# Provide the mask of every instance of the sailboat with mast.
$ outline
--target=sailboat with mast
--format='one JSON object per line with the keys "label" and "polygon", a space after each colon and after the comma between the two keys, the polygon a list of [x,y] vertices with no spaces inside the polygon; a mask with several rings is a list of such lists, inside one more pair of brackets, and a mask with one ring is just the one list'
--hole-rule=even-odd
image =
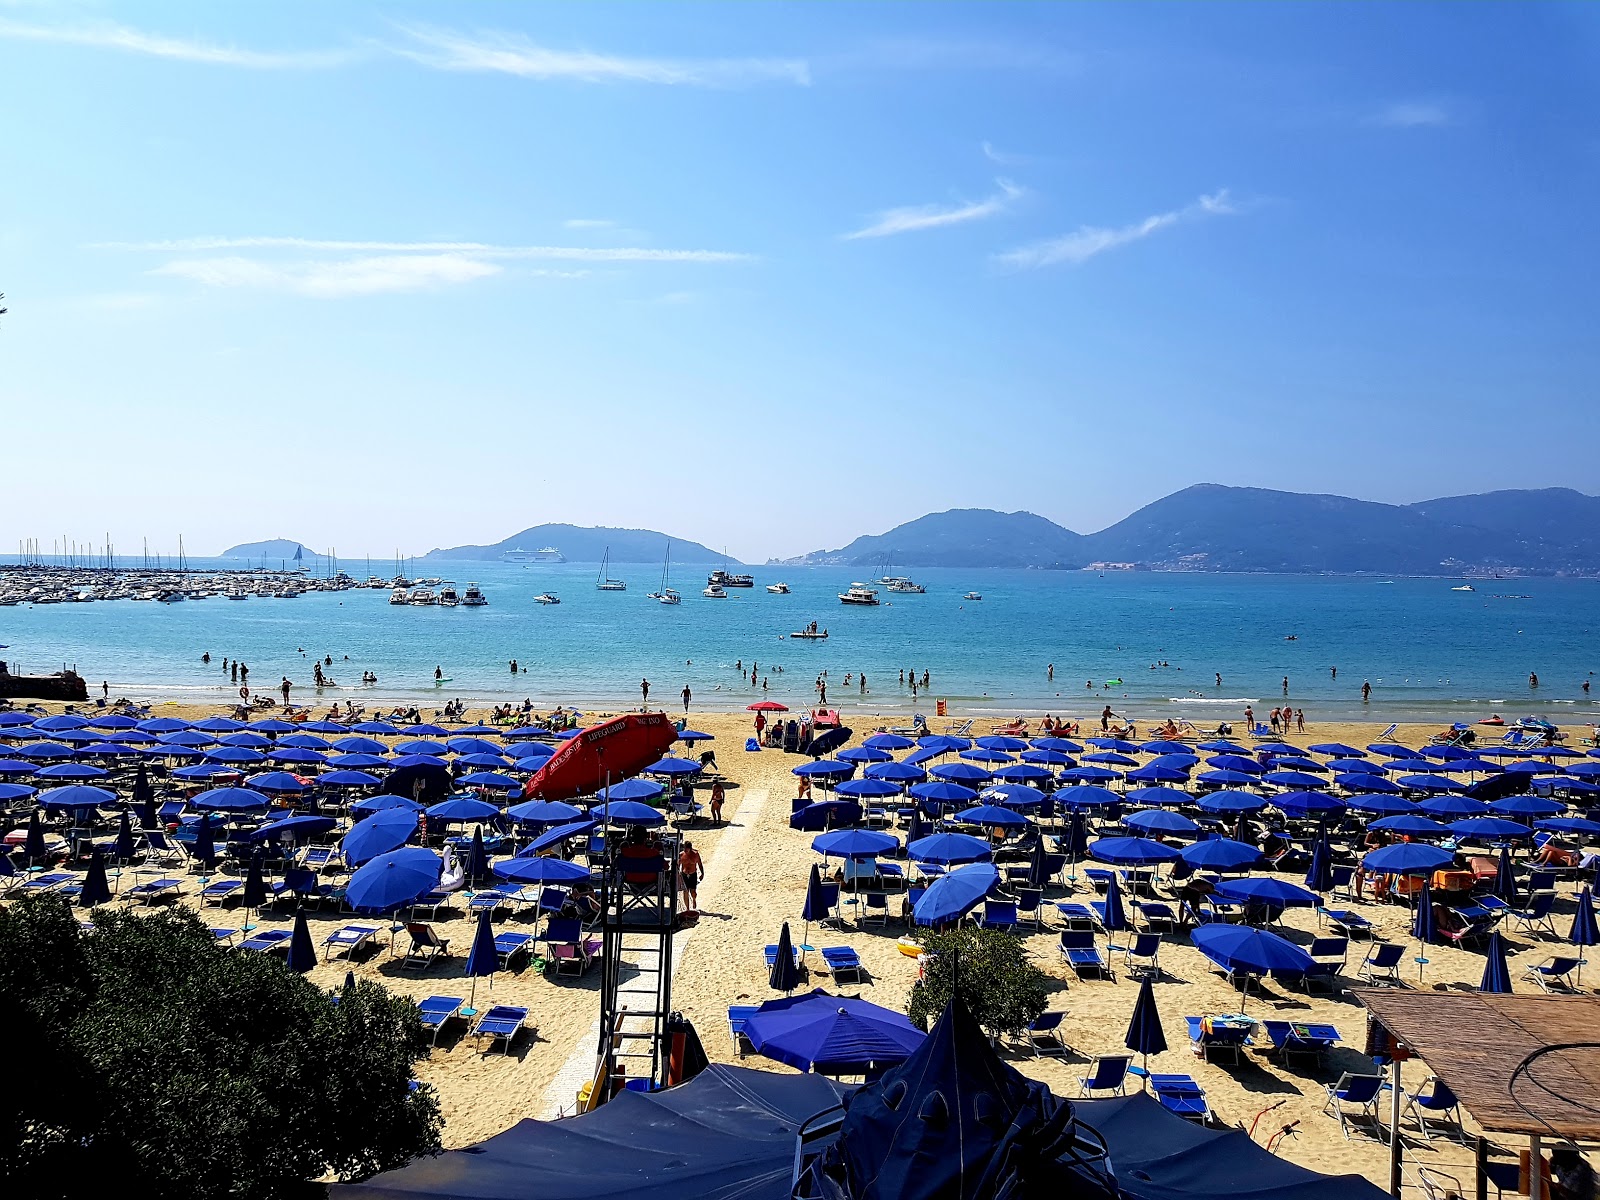
{"label": "sailboat with mast", "polygon": [[597,590],[604,592],[623,592],[628,589],[624,580],[610,578],[608,570],[609,560],[609,547],[605,548],[596,584]]}
{"label": "sailboat with mast", "polygon": [[662,582],[659,592],[651,593],[649,598],[666,605],[676,605],[681,604],[681,595],[669,585],[670,577],[670,539],[667,544],[664,560]]}

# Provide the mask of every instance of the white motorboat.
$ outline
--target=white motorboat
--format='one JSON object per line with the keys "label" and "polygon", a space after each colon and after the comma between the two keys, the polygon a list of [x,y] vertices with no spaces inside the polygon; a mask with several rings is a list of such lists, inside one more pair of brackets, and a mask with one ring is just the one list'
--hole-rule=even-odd
{"label": "white motorboat", "polygon": [[702,595],[706,598],[718,599],[727,598],[728,593],[720,583],[711,583],[703,590]]}
{"label": "white motorboat", "polygon": [[389,603],[392,605],[403,605],[408,603],[409,593],[405,587],[395,587],[391,592]]}
{"label": "white motorboat", "polygon": [[545,592],[534,597],[535,602],[544,605],[551,605],[560,604],[561,602],[558,596],[551,592]]}
{"label": "white motorboat", "polygon": [[1449,589],[1456,592],[1475,592],[1475,587],[1469,584],[1463,584]]}
{"label": "white motorboat", "polygon": [[489,602],[477,583],[469,582],[462,598],[462,605],[471,607],[486,606]]}
{"label": "white motorboat", "polygon": [[438,601],[437,597],[431,588],[423,586],[412,589],[408,594],[407,603],[414,606],[427,606],[436,605]]}
{"label": "white motorboat", "polygon": [[885,585],[889,591],[904,594],[925,594],[926,588],[905,577],[896,577],[887,581]]}
{"label": "white motorboat", "polygon": [[767,585],[766,590],[770,594],[790,594],[791,590],[787,584],[783,582],[779,582]]}
{"label": "white motorboat", "polygon": [[964,600],[973,601],[981,601],[983,598],[981,594],[975,591],[968,591],[963,598]]}
{"label": "white motorboat", "polygon": [[879,604],[878,592],[862,583],[855,581],[845,593],[837,594],[840,601],[846,604],[865,606],[874,606]]}
{"label": "white motorboat", "polygon": [[442,606],[454,607],[460,604],[460,598],[454,587],[447,585],[438,592],[438,603]]}

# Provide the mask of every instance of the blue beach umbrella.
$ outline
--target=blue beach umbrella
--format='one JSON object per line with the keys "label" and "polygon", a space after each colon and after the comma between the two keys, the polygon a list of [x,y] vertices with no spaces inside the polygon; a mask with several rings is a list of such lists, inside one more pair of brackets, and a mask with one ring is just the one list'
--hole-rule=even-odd
{"label": "blue beach umbrella", "polygon": [[72,762],[62,762],[43,767],[34,773],[37,778],[51,780],[80,780],[104,778],[110,774],[106,769],[84,763]]}
{"label": "blue beach umbrella", "polygon": [[912,786],[908,793],[915,799],[938,804],[969,803],[977,798],[978,793],[973,789],[957,784],[941,782],[929,782]]}
{"label": "blue beach umbrella", "polygon": [[1335,778],[1335,783],[1348,792],[1355,793],[1346,797],[1347,806],[1358,811],[1381,812],[1415,811],[1415,803],[1402,797],[1403,788],[1392,781],[1377,775],[1340,775]]}
{"label": "blue beach umbrella", "polygon": [[1122,804],[1125,798],[1106,788],[1089,784],[1061,788],[1055,794],[1056,803],[1065,805],[1072,810],[1085,810]]}
{"label": "blue beach umbrella", "polygon": [[39,809],[30,813],[24,844],[24,851],[26,858],[33,862],[45,859],[48,855],[48,849],[44,834]]}
{"label": "blue beach umbrella", "polygon": [[1410,837],[1445,837],[1450,832],[1448,827],[1428,817],[1412,813],[1403,813],[1384,817],[1369,822],[1368,828],[1381,830]]}
{"label": "blue beach umbrella", "polygon": [[1568,817],[1556,817],[1534,821],[1534,827],[1541,831],[1578,835],[1591,838],[1600,834],[1600,822],[1588,818]]}
{"label": "blue beach umbrella", "polygon": [[1118,876],[1113,873],[1109,876],[1104,904],[1103,926],[1110,933],[1129,929],[1130,925],[1122,898]]}
{"label": "blue beach umbrella", "polygon": [[592,818],[586,818],[550,828],[532,840],[529,844],[518,851],[516,857],[521,858],[539,854],[543,851],[563,844],[571,839],[588,834],[600,827],[600,822]]}
{"label": "blue beach umbrella", "polygon": [[1061,751],[1045,749],[1032,749],[1021,752],[1019,758],[1025,763],[1049,766],[1059,766],[1070,765],[1074,762],[1069,755]]}
{"label": "blue beach umbrella", "polygon": [[1025,817],[1014,811],[997,805],[983,804],[956,813],[954,820],[968,824],[979,825],[1004,829],[1020,829],[1028,826],[1032,823]]}
{"label": "blue beach umbrella", "polygon": [[588,867],[556,857],[533,855],[496,860],[489,868],[496,877],[513,882],[547,884],[569,884],[589,879],[592,873]]}
{"label": "blue beach umbrella", "polygon": [[839,751],[837,757],[841,760],[861,764],[880,763],[892,760],[892,755],[887,751],[867,746],[849,748]]}
{"label": "blue beach umbrella", "polygon": [[77,784],[50,788],[37,794],[36,802],[41,808],[49,810],[84,810],[113,804],[116,799],[115,793],[105,788],[91,785]]}
{"label": "blue beach umbrella", "polygon": [[505,753],[504,748],[497,743],[483,738],[457,736],[448,738],[445,743],[447,750],[452,753],[465,756],[483,754],[503,757]]}
{"label": "blue beach umbrella", "polygon": [[1217,754],[1206,759],[1207,765],[1218,770],[1232,771],[1255,776],[1263,774],[1264,769],[1256,759],[1243,754]]}
{"label": "blue beach umbrella", "polygon": [[993,778],[1010,783],[1034,783],[1051,778],[1051,772],[1045,767],[1030,763],[1014,763],[999,768],[993,772]]}
{"label": "blue beach umbrella", "polygon": [[786,920],[782,926],[777,945],[777,953],[768,977],[771,989],[789,994],[799,984],[799,967],[794,954],[789,925]]}
{"label": "blue beach umbrella", "polygon": [[143,731],[158,735],[186,730],[190,728],[189,722],[178,718],[162,717],[138,721],[136,727]]}
{"label": "blue beach umbrella", "polygon": [[1437,930],[1433,909],[1431,885],[1425,882],[1419,892],[1411,929],[1412,936],[1423,945],[1434,944],[1437,940]]}
{"label": "blue beach umbrella", "polygon": [[1493,930],[1489,936],[1486,948],[1485,965],[1478,991],[1486,993],[1510,994],[1514,992],[1507,963],[1504,939],[1499,930]]}
{"label": "blue beach umbrella", "polygon": [[1388,774],[1387,769],[1378,764],[1362,758],[1343,758],[1329,760],[1325,766],[1337,776],[1349,774],[1366,774],[1383,776]]}
{"label": "blue beach umbrella", "polygon": [[107,878],[103,854],[98,847],[92,851],[90,864],[78,898],[81,907],[91,908],[108,903],[112,900],[112,893]]}
{"label": "blue beach umbrella", "polygon": [[1461,819],[1450,824],[1449,830],[1460,837],[1498,840],[1528,838],[1534,833],[1527,825],[1504,818],[1488,816]]}
{"label": "blue beach umbrella", "polygon": [[268,758],[273,762],[306,765],[320,765],[327,762],[326,756],[314,750],[296,747],[285,747],[268,752]]}
{"label": "blue beach umbrella", "polygon": [[272,802],[269,796],[252,788],[240,787],[212,789],[198,794],[193,801],[194,806],[204,809],[227,812],[247,812],[267,809]]}
{"label": "blue beach umbrella", "polygon": [[467,753],[459,756],[456,761],[459,765],[492,770],[515,769],[523,769],[520,764],[514,767],[510,759],[498,754],[482,753]]}
{"label": "blue beach umbrella", "polygon": [[1116,865],[1140,866],[1158,864],[1176,860],[1179,856],[1179,851],[1156,840],[1140,837],[1098,838],[1088,845],[1088,855],[1095,860]]}
{"label": "blue beach umbrella", "polygon": [[1250,868],[1260,861],[1261,854],[1259,848],[1232,839],[1214,838],[1198,842],[1183,848],[1178,855],[1190,867],[1207,870],[1236,871]]}
{"label": "blue beach umbrella", "polygon": [[38,769],[35,763],[15,758],[0,759],[0,776],[12,776],[31,775]]}
{"label": "blue beach umbrella", "polygon": [[396,753],[402,755],[426,755],[438,757],[449,753],[448,748],[441,742],[428,739],[411,739],[397,744],[394,748]]}
{"label": "blue beach umbrella", "polygon": [[1086,811],[1079,808],[1071,810],[1068,818],[1062,849],[1074,863],[1087,855],[1088,835]]}
{"label": "blue beach umbrella", "polygon": [[1246,755],[1250,752],[1248,748],[1226,739],[1218,739],[1200,743],[1196,748],[1211,753],[1224,753]]}
{"label": "blue beach umbrella", "polygon": [[1409,774],[1398,776],[1395,781],[1402,787],[1414,791],[1424,791],[1432,793],[1458,793],[1464,790],[1466,785],[1438,774]]}
{"label": "blue beach umbrella", "polygon": [[136,853],[137,847],[132,828],[131,813],[130,809],[124,809],[120,814],[117,834],[113,844],[112,855],[118,862],[130,862]]}
{"label": "blue beach umbrella", "polygon": [[500,809],[489,802],[469,797],[453,797],[428,807],[427,814],[430,819],[447,823],[454,823],[491,820],[501,815]]}
{"label": "blue beach umbrella", "polygon": [[[447,767],[445,761],[437,756],[422,754],[402,755],[388,761],[386,765],[397,769],[416,766]],[[350,765],[342,761],[339,765]]]}
{"label": "blue beach umbrella", "polygon": [[505,751],[512,757],[524,762],[552,757],[555,751],[554,747],[546,743],[540,742],[523,741],[511,743],[505,747]]}
{"label": "blue beach umbrella", "polygon": [[868,737],[864,743],[867,747],[889,751],[895,751],[909,749],[917,744],[914,740],[901,735],[889,733],[879,733]]}
{"label": "blue beach umbrella", "polygon": [[302,733],[322,735],[341,735],[348,732],[348,727],[341,723],[329,720],[318,720],[303,723],[299,727]]}
{"label": "blue beach umbrella", "polygon": [[250,722],[248,726],[251,730],[262,733],[278,734],[295,732],[300,726],[278,718],[269,717]]}
{"label": "blue beach umbrella", "polygon": [[912,842],[907,847],[907,854],[911,861],[932,863],[945,866],[988,861],[991,856],[990,846],[980,839],[968,835],[953,833],[938,833]]}
{"label": "blue beach umbrella", "polygon": [[1304,790],[1315,790],[1327,787],[1328,783],[1315,774],[1300,770],[1272,770],[1262,777],[1263,781],[1284,788]]}
{"label": "blue beach umbrella", "polygon": [[844,780],[834,789],[837,795],[861,798],[880,798],[901,794],[901,788],[886,780],[868,778]]}
{"label": "blue beach umbrella", "polygon": [[962,750],[958,756],[971,763],[1013,763],[1017,761],[1014,755],[1006,754],[1005,750],[991,750],[983,746],[975,746],[970,750]]}
{"label": "blue beach umbrella", "polygon": [[381,782],[379,778],[364,771],[352,769],[339,769],[317,777],[316,783],[320,786],[346,788],[375,786]]}
{"label": "blue beach umbrella", "polygon": [[1260,777],[1245,772],[1223,769],[1218,769],[1199,773],[1195,778],[1196,782],[1227,787],[1245,787],[1255,785]]}
{"label": "blue beach umbrella", "polygon": [[1330,758],[1361,758],[1365,752],[1358,748],[1342,743],[1333,742],[1314,744],[1308,747],[1311,752],[1323,755]]}
{"label": "blue beach umbrella", "polygon": [[1188,777],[1186,772],[1180,769],[1162,766],[1152,763],[1129,772],[1125,777],[1129,782],[1145,784],[1172,784],[1186,782]]}
{"label": "blue beach umbrella", "polygon": [[1424,815],[1443,820],[1453,820],[1469,817],[1489,815],[1495,811],[1485,803],[1467,796],[1451,795],[1435,795],[1421,802],[1419,809]]}
{"label": "blue beach umbrella", "polygon": [[813,862],[809,873],[807,887],[801,915],[807,926],[813,922],[820,922],[827,916],[831,908],[821,877],[819,867]]}
{"label": "blue beach umbrella", "polygon": [[1006,752],[1015,752],[1027,749],[1029,744],[1026,740],[1012,736],[999,734],[982,736],[975,739],[975,746],[988,750]]}
{"label": "blue beach umbrella", "polygon": [[444,865],[438,854],[425,848],[409,847],[380,854],[368,861],[351,875],[346,888],[346,900],[356,911],[387,912],[410,903],[438,886]]}
{"label": "blue beach umbrella", "polygon": [[940,754],[952,753],[970,748],[972,743],[969,739],[962,737],[936,734],[920,736],[917,740],[920,748]]}
{"label": "blue beach umbrella", "polygon": [[883,762],[870,765],[864,769],[864,778],[877,779],[895,783],[920,784],[928,780],[927,772],[918,767],[896,762]]}
{"label": "blue beach umbrella", "polygon": [[602,802],[617,801],[649,801],[659,797],[665,792],[665,786],[659,781],[640,778],[634,778],[615,783],[603,788],[596,794]]}
{"label": "blue beach umbrella", "polygon": [[262,854],[259,850],[251,854],[240,896],[240,904],[246,909],[247,913],[258,910],[267,902],[268,894],[263,875]]}
{"label": "blue beach umbrella", "polygon": [[899,841],[892,835],[874,830],[856,829],[843,829],[817,835],[812,842],[812,849],[825,857],[837,857],[853,859],[866,859],[893,852],[899,848]]}
{"label": "blue beach umbrella", "polygon": [[209,870],[214,867],[218,858],[215,847],[211,821],[211,812],[202,813],[195,827],[196,833],[191,855]]}
{"label": "blue beach umbrella", "polygon": [[218,744],[214,736],[195,730],[183,730],[158,736],[158,743],[165,746],[173,746],[194,749],[204,749]]}
{"label": "blue beach umbrella", "polygon": [[403,735],[415,738],[443,738],[448,736],[449,731],[438,725],[426,723],[420,723],[402,727],[399,732]]}
{"label": "blue beach umbrella", "polygon": [[273,740],[257,733],[246,731],[221,737],[218,741],[220,745],[258,750],[264,750],[274,745]]}
{"label": "blue beach umbrella", "polygon": [[691,744],[704,741],[715,740],[715,735],[702,731],[694,730],[686,728],[678,731],[676,740]]}
{"label": "blue beach umbrella", "polygon": [[647,805],[631,801],[612,801],[595,807],[592,811],[593,815],[611,824],[634,825],[649,827],[661,826],[667,822],[661,812]]}
{"label": "blue beach umbrella", "polygon": [[1236,815],[1259,812],[1267,806],[1267,799],[1253,793],[1234,790],[1224,790],[1201,796],[1197,802],[1197,806],[1201,811],[1214,814]]}
{"label": "blue beach umbrella", "polygon": [[281,840],[286,837],[298,842],[333,830],[338,822],[333,817],[310,814],[297,814],[272,821],[253,831],[248,837],[253,841]]}
{"label": "blue beach umbrella", "polygon": [[1021,810],[1035,808],[1043,804],[1047,798],[1045,794],[1036,788],[1018,783],[1001,783],[992,785],[981,792],[978,798],[985,803],[1002,805],[1009,808]]}
{"label": "blue beach umbrella", "polygon": [[291,773],[279,771],[252,776],[248,781],[248,789],[264,793],[281,794],[301,793],[307,789],[307,785]]}
{"label": "blue beach umbrella", "polygon": [[1501,846],[1496,875],[1492,894],[1509,903],[1516,899],[1516,885],[1510,845],[1506,844]]}
{"label": "blue beach umbrella", "polygon": [[1191,819],[1179,813],[1163,809],[1155,809],[1133,814],[1124,818],[1123,823],[1125,827],[1137,831],[1141,836],[1158,833],[1174,834],[1192,836],[1199,832],[1199,826]]}
{"label": "blue beach umbrella", "polygon": [[1513,795],[1490,804],[1490,811],[1497,815],[1522,819],[1534,819],[1558,817],[1567,808],[1563,804],[1546,798],[1528,795]]}
{"label": "blue beach umbrella", "polygon": [[[854,764],[826,759],[818,759],[792,768],[792,773],[801,777],[832,778],[848,778],[855,770]],[[695,769],[699,769],[695,763]]]}
{"label": "blue beach umbrella", "polygon": [[1313,961],[1307,953],[1295,944],[1272,932],[1240,925],[1210,924],[1198,927],[1191,934],[1191,942],[1209,960],[1228,971],[1260,975],[1275,973],[1302,976],[1313,968]]}
{"label": "blue beach umbrella", "polygon": [[1316,893],[1325,893],[1331,890],[1334,882],[1331,846],[1325,828],[1313,845],[1311,858],[1305,878],[1305,885]]}
{"label": "blue beach umbrella", "polygon": [[191,723],[191,729],[207,733],[231,733],[243,730],[247,727],[242,723],[225,717],[213,716]]}
{"label": "blue beach umbrella", "polygon": [[8,804],[13,801],[26,799],[37,794],[38,789],[29,785],[10,783],[0,783],[0,801]]}
{"label": "blue beach umbrella", "polygon": [[1288,881],[1273,877],[1260,877],[1225,881],[1217,887],[1217,894],[1235,903],[1252,903],[1268,905],[1279,908],[1300,907],[1315,907],[1320,901],[1315,893]]}
{"label": "blue beach umbrella", "polygon": [[1042,836],[1035,840],[1030,854],[1027,880],[1030,887],[1044,889],[1053,874],[1045,841]]}
{"label": "blue beach umbrella", "polygon": [[32,724],[33,728],[48,733],[55,733],[87,727],[89,722],[84,717],[64,713],[37,719]]}
{"label": "blue beach umbrella", "polygon": [[1107,767],[1096,765],[1083,765],[1070,768],[1061,773],[1061,780],[1072,785],[1089,786],[1116,781],[1122,777],[1117,772]]}
{"label": "blue beach umbrella", "polygon": [[1124,754],[1113,751],[1099,751],[1082,756],[1085,763],[1093,763],[1104,766],[1134,767],[1138,765],[1137,760]]}
{"label": "blue beach umbrella", "polygon": [[1296,791],[1274,796],[1270,803],[1291,818],[1327,820],[1342,814],[1348,808],[1344,801],[1315,791]]}
{"label": "blue beach umbrella", "polygon": [[387,808],[358,821],[342,840],[341,849],[346,862],[358,866],[403,846],[416,831],[419,823],[417,812],[399,808]]}
{"label": "blue beach umbrella", "polygon": [[1365,856],[1362,864],[1368,871],[1382,874],[1429,875],[1452,864],[1454,860],[1453,854],[1436,847],[1420,843],[1399,843],[1374,850]]}
{"label": "blue beach umbrella", "polygon": [[583,810],[575,806],[562,802],[535,800],[511,806],[505,810],[505,815],[520,824],[542,827],[554,826],[581,819],[584,815]]}
{"label": "blue beach umbrella", "polygon": [[484,845],[481,826],[474,826],[463,875],[470,882],[475,883],[483,879],[489,872],[489,863]]}
{"label": "blue beach umbrella", "polygon": [[1151,1054],[1159,1054],[1165,1052],[1168,1046],[1161,1023],[1153,991],[1153,972],[1147,972],[1142,980],[1124,1043],[1127,1048],[1141,1055],[1144,1061],[1145,1074],[1144,1079],[1148,1079],[1148,1059]]}
{"label": "blue beach umbrella", "polygon": [[1139,748],[1137,744],[1125,739],[1110,737],[1091,737],[1087,739],[1088,744],[1102,750],[1126,753],[1137,753]]}
{"label": "blue beach umbrella", "polygon": [[1179,788],[1162,786],[1151,786],[1130,790],[1125,795],[1125,799],[1131,803],[1164,807],[1177,807],[1191,803],[1194,798],[1187,792]]}
{"label": "blue beach umbrella", "polygon": [[644,773],[674,777],[696,774],[704,769],[698,761],[668,756],[645,768]]}
{"label": "blue beach umbrella", "polygon": [[990,863],[973,863],[954,870],[934,881],[913,907],[914,923],[920,926],[939,926],[958,920],[980,904],[999,884],[999,871]]}
{"label": "blue beach umbrella", "polygon": [[[1585,947],[1600,944],[1600,922],[1597,922],[1591,888],[1586,885],[1577,895],[1577,906],[1568,939],[1574,947]],[[1577,977],[1581,984],[1581,970],[1583,963],[1580,958]]]}
{"label": "blue beach umbrella", "polygon": [[927,1038],[902,1014],[857,998],[833,996],[819,989],[810,994],[765,1002],[744,1023],[746,1037],[759,1054],[805,1072],[833,1075],[861,1074],[905,1062]]}
{"label": "blue beach umbrella", "polygon": [[989,772],[969,762],[956,762],[936,766],[929,772],[933,777],[949,782],[971,785],[987,782],[990,778]]}
{"label": "blue beach umbrella", "polygon": [[490,771],[477,771],[459,777],[455,782],[461,786],[508,791],[519,790],[522,785],[516,780],[505,775]]}
{"label": "blue beach umbrella", "polygon": [[378,755],[385,755],[388,751],[388,747],[382,742],[372,737],[352,735],[340,738],[332,744],[332,748],[346,754],[359,753]]}
{"label": "blue beach umbrella", "polygon": [[265,756],[259,752],[242,747],[220,746],[206,752],[202,757],[208,762],[232,765],[256,765],[266,761]]}
{"label": "blue beach umbrella", "polygon": [[1069,739],[1057,737],[1040,737],[1032,739],[1031,745],[1036,749],[1062,752],[1068,754],[1076,754],[1082,752],[1083,746]]}
{"label": "blue beach umbrella", "polygon": [[297,910],[293,930],[288,946],[286,963],[289,970],[303,975],[309,973],[317,964],[317,955],[311,938],[303,907]]}
{"label": "blue beach umbrella", "polygon": [[498,966],[498,955],[494,933],[491,923],[491,911],[486,908],[480,911],[471,948],[465,966],[465,974],[473,980],[469,994],[468,1008],[475,1004],[476,978],[487,976],[492,977]]}

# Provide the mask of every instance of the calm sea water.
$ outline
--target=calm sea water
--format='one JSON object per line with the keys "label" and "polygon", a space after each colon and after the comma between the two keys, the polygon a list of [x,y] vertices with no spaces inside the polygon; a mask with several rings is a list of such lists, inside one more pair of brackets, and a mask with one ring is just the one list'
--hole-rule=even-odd
{"label": "calm sea water", "polygon": [[[114,692],[223,701],[236,693],[219,668],[223,656],[248,662],[254,688],[270,690],[286,674],[296,683],[295,699],[311,700],[311,656],[333,655],[329,674],[343,686],[375,671],[376,687],[324,689],[320,698],[519,700],[621,704],[638,701],[640,678],[651,680],[651,701],[673,706],[687,683],[699,707],[738,708],[763,694],[747,682],[752,660],[768,680],[767,696],[795,706],[813,701],[816,676],[827,670],[830,701],[860,702],[855,675],[865,671],[873,709],[913,709],[900,669],[931,672],[932,690],[914,703],[931,714],[937,697],[964,711],[1091,716],[1105,703],[1147,720],[1175,714],[1205,724],[1240,719],[1247,701],[1260,713],[1282,700],[1282,678],[1309,718],[1446,719],[1542,713],[1563,724],[1594,721],[1600,712],[1600,679],[1591,700],[1580,687],[1600,665],[1600,583],[1572,580],[1480,580],[1474,593],[1452,592],[1450,581],[1301,577],[930,569],[913,572],[927,595],[883,594],[879,608],[852,608],[836,600],[859,568],[758,568],[756,589],[731,591],[728,600],[702,599],[703,569],[674,571],[685,601],[673,608],[649,600],[660,571],[640,565],[621,568],[628,592],[598,593],[593,564],[493,564],[454,573],[455,582],[479,581],[491,603],[482,609],[390,606],[387,589],[175,604],[123,602],[0,608],[0,654],[24,671],[75,664],[90,681],[109,680]],[[785,637],[814,619],[831,632],[828,641],[806,643]],[[560,606],[538,606],[532,597],[549,589],[562,596]],[[782,578],[794,594],[769,595],[763,586]],[[529,669],[513,678],[507,664],[513,657]],[[1373,683],[1371,704],[1361,703],[1362,681]],[[451,680],[433,686],[436,664]]]}

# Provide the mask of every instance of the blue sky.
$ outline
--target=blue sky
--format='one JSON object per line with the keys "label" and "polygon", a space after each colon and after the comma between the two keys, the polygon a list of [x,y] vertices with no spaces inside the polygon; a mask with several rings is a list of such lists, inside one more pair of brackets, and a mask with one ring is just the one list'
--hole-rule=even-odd
{"label": "blue sky", "polygon": [[0,0],[0,66],[9,110],[0,155],[0,388],[7,483],[0,549],[32,536],[214,550],[236,540],[284,534],[349,555],[494,540],[541,520],[663,528],[754,560],[830,546],[946,506],[1026,508],[1088,533],[1179,487],[1205,480],[1404,501],[1505,486],[1595,486],[1600,10],[1592,6],[1180,5],[59,5]]}

